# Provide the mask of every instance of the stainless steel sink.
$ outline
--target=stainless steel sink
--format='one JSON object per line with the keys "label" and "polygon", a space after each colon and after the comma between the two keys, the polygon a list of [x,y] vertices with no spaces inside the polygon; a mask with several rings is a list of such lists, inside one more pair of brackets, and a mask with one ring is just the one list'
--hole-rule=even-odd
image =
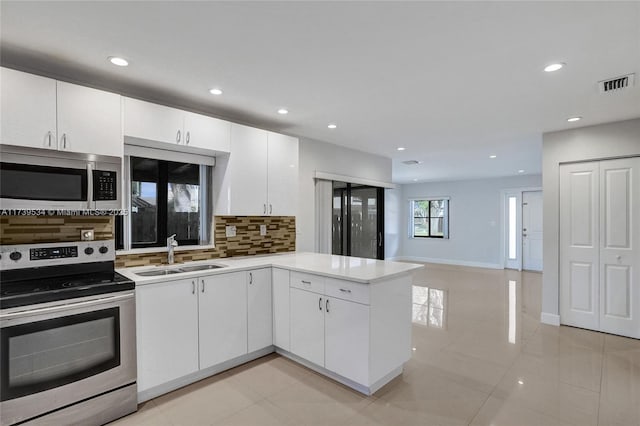
{"label": "stainless steel sink", "polygon": [[182,272],[189,272],[205,270],[209,270],[221,268],[225,267],[223,265],[211,264],[205,264],[203,265],[193,265],[181,267],[178,269]]}
{"label": "stainless steel sink", "polygon": [[140,276],[159,276],[175,274],[182,272],[181,270],[175,269],[155,269],[151,270],[147,270],[134,273]]}

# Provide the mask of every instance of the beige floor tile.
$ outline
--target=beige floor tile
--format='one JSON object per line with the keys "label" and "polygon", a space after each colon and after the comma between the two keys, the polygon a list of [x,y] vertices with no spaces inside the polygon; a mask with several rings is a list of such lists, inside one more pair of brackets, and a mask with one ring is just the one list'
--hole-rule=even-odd
{"label": "beige floor tile", "polygon": [[[632,425],[636,426],[640,424],[640,349],[627,349],[615,352],[606,352],[604,356],[602,384],[601,388],[599,421],[599,425]],[[623,344],[633,345],[633,342],[624,342]]]}
{"label": "beige floor tile", "polygon": [[564,422],[545,413],[534,410],[515,401],[509,400],[505,400],[492,396],[486,402],[471,423],[471,426],[571,426],[571,424]]}
{"label": "beige floor tile", "polygon": [[271,426],[294,425],[292,419],[286,418],[282,412],[273,404],[266,400],[262,400],[228,417],[215,422],[215,426]]}
{"label": "beige floor tile", "polygon": [[120,426],[131,426],[135,425],[148,426],[158,425],[159,426],[172,426],[173,424],[167,415],[166,410],[160,408],[152,401],[148,401],[138,406],[138,411],[134,413],[115,421],[109,424]]}

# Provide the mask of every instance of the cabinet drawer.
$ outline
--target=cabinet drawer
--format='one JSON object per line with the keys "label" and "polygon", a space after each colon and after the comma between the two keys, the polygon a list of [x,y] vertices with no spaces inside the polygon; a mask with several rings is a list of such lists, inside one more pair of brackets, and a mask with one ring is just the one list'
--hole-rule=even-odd
{"label": "cabinet drawer", "polygon": [[321,276],[316,275],[297,272],[292,271],[290,277],[290,286],[296,288],[314,292],[321,294],[324,294],[325,278]]}
{"label": "cabinet drawer", "polygon": [[364,304],[369,305],[369,285],[348,281],[329,278],[325,278],[325,294],[328,296]]}

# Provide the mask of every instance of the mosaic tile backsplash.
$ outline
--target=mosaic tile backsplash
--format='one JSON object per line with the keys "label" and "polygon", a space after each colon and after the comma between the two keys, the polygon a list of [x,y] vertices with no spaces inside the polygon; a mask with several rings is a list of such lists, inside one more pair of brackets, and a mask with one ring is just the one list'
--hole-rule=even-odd
{"label": "mosaic tile backsplash", "polygon": [[[296,227],[294,216],[268,216],[264,217],[248,216],[215,216],[214,221],[214,233],[215,248],[183,251],[175,251],[175,261],[179,263],[189,261],[262,254],[268,254],[295,251]],[[114,238],[114,217],[50,216],[0,216],[0,245],[15,244],[78,241],[81,229],[93,229],[97,240]],[[166,262],[166,251],[135,254],[117,255],[116,260],[116,267],[127,267],[160,264]],[[236,226],[236,236],[227,238],[224,228],[229,225]],[[260,225],[267,225],[267,235],[260,236]]]}

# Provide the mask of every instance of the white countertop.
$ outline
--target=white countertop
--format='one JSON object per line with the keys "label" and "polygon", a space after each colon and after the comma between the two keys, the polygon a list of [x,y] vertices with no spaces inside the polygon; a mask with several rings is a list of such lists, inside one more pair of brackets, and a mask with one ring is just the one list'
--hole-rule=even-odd
{"label": "white countertop", "polygon": [[135,281],[137,286],[170,280],[186,279],[198,276],[213,275],[263,267],[277,267],[295,271],[314,274],[364,283],[370,283],[409,273],[425,266],[424,265],[391,261],[385,261],[370,259],[314,253],[297,253],[292,253],[261,256],[252,256],[228,258],[223,258],[169,265],[161,265],[161,267],[179,268],[181,266],[203,264],[214,264],[225,266],[219,269],[188,272],[159,276],[146,277],[137,275],[136,272],[152,269],[156,266],[145,266],[117,269],[117,272]]}

